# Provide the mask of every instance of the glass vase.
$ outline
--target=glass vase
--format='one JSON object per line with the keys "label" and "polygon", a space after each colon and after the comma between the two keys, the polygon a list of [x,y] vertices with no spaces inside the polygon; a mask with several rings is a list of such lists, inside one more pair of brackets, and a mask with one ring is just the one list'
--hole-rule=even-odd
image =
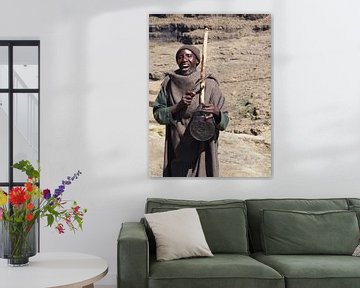
{"label": "glass vase", "polygon": [[36,255],[37,249],[37,225],[36,221],[32,226],[29,226],[29,222],[14,222],[0,221],[1,228],[0,257],[8,260],[8,266],[23,266],[28,265],[29,261],[29,257]]}

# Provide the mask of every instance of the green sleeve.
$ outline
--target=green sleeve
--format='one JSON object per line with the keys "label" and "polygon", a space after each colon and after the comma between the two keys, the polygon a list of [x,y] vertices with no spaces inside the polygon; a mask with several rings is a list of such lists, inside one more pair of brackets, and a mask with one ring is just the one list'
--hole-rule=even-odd
{"label": "green sleeve", "polygon": [[167,106],[167,96],[165,91],[163,87],[159,93],[155,101],[153,109],[153,114],[156,121],[160,124],[165,124],[163,125],[169,124],[174,122],[174,120],[172,114],[170,110],[171,108]]}
{"label": "green sleeve", "polygon": [[229,119],[228,114],[229,113],[225,112],[220,111],[220,117],[221,115],[220,119],[221,119],[219,123],[215,123],[217,129],[221,131],[225,130],[229,122]]}

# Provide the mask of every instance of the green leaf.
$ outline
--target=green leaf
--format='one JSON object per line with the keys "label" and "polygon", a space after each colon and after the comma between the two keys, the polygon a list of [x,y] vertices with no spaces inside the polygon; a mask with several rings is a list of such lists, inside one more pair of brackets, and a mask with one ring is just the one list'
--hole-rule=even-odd
{"label": "green leaf", "polygon": [[22,160],[12,165],[13,167],[26,173],[26,175],[30,178],[38,180],[40,177],[40,168],[36,169],[33,166],[30,161],[26,160]]}
{"label": "green leaf", "polygon": [[61,214],[55,210],[52,206],[47,206],[46,209],[48,212],[56,217],[57,217]]}
{"label": "green leaf", "polygon": [[54,221],[54,216],[50,214],[48,214],[47,217],[47,222],[48,226],[50,226],[51,227]]}

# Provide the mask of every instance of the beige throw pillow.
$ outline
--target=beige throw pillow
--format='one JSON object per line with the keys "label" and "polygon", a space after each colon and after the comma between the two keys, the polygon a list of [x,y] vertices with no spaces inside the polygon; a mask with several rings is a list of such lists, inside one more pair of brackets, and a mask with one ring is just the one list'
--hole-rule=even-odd
{"label": "beige throw pillow", "polygon": [[353,256],[360,257],[360,243],[355,249],[352,255]]}
{"label": "beige throw pillow", "polygon": [[192,257],[209,256],[213,256],[206,241],[202,228],[198,214],[195,208],[185,208],[166,212],[146,214],[144,215],[155,237],[156,243],[157,260],[161,261]]}

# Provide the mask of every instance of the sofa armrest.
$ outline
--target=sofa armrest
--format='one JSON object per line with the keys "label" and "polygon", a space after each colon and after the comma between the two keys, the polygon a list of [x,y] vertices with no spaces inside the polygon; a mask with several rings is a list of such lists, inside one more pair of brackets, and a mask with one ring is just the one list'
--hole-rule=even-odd
{"label": "sofa armrest", "polygon": [[142,223],[134,222],[125,223],[123,222],[117,242],[117,266],[118,288],[145,288],[148,286],[149,262],[149,245],[144,225]]}

